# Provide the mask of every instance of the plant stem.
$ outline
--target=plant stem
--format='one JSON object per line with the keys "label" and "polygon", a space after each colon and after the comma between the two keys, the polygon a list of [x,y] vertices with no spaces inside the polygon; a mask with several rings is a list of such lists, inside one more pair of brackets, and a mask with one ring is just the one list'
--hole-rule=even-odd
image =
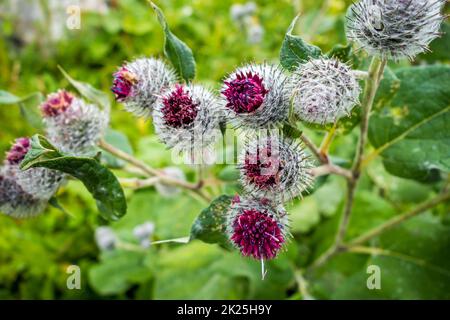
{"label": "plant stem", "polygon": [[323,264],[336,254],[345,249],[342,243],[346,233],[352,211],[353,203],[357,184],[360,176],[362,157],[367,140],[370,115],[377,90],[386,65],[386,60],[373,57],[369,68],[368,75],[366,79],[362,102],[362,110],[359,140],[351,172],[353,176],[347,180],[347,190],[346,201],[344,211],[337,231],[336,238],[333,245],[319,257],[316,261],[312,263],[311,267],[317,267]]}
{"label": "plant stem", "polygon": [[330,162],[329,161],[328,157],[322,154],[319,149],[307,136],[302,133],[303,134],[299,137],[317,158],[322,164],[327,164]]}
{"label": "plant stem", "polygon": [[178,179],[167,176],[164,172],[153,168],[149,166],[140,160],[127,153],[122,151],[107,143],[105,140],[101,139],[99,145],[102,149],[109,152],[115,156],[133,165],[141,170],[150,177],[154,176],[158,178],[160,182],[169,185],[176,186],[190,190],[195,193],[199,196],[204,200],[208,202],[210,201],[209,197],[202,192],[201,188],[204,182],[200,181],[197,183],[191,183]]}
{"label": "plant stem", "polygon": [[336,129],[337,123],[334,123],[333,127],[328,131],[323,140],[320,147],[320,153],[325,156],[328,157],[327,155],[328,155],[329,148],[332,142],[336,132]]}
{"label": "plant stem", "polygon": [[386,59],[381,60],[376,57],[374,57],[369,68],[368,75],[365,86],[364,91],[362,103],[362,113],[361,117],[360,136],[356,152],[352,169],[356,174],[359,177],[360,170],[363,152],[367,139],[370,115],[377,90],[386,65]]}
{"label": "plant stem", "polygon": [[348,244],[335,244],[332,246],[320,256],[310,265],[309,269],[320,267],[336,254],[344,252],[357,252],[357,248],[362,244],[392,228],[411,218],[420,214],[442,202],[446,201],[450,199],[450,192],[445,192],[430,200],[423,203],[414,209],[408,212],[395,217],[378,226],[353,240]]}
{"label": "plant stem", "polygon": [[350,242],[347,247],[351,247],[359,245],[364,243],[384,232],[415,216],[435,206],[440,203],[450,199],[450,192],[445,192],[430,200],[423,203],[417,207],[412,210],[408,212],[395,217],[389,220],[377,227],[358,237]]}
{"label": "plant stem", "polygon": [[149,187],[154,185],[159,181],[159,177],[151,177],[146,179],[132,178],[119,178],[119,181],[123,188],[124,187],[125,187],[133,189],[139,189]]}
{"label": "plant stem", "polygon": [[347,194],[345,207],[341,221],[338,230],[336,238],[336,246],[339,247],[343,240],[349,223],[352,210],[354,197],[361,170],[361,162],[367,140],[370,114],[371,112],[375,96],[386,64],[386,60],[381,60],[376,57],[374,57],[369,68],[368,75],[365,86],[362,103],[362,110],[359,140],[352,168],[353,179],[348,180],[347,185]]}
{"label": "plant stem", "polygon": [[310,173],[315,177],[317,177],[330,174],[334,174],[342,176],[348,179],[352,179],[352,173],[351,171],[336,165],[330,163],[311,169]]}

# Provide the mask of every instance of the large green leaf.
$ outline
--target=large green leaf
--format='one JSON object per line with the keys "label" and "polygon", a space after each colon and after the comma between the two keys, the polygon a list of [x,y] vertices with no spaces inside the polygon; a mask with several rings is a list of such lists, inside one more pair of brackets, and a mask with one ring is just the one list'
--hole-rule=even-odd
{"label": "large green leaf", "polygon": [[372,116],[369,131],[369,140],[376,149],[372,156],[381,155],[385,167],[390,173],[401,177],[422,180],[428,180],[436,169],[446,172],[450,171],[450,85],[450,66],[436,65],[399,69],[395,74],[400,81],[400,85],[397,92],[392,95],[390,81],[396,81],[392,78],[385,79],[378,95],[383,102],[379,111]]}
{"label": "large green leaf", "polygon": [[39,92],[33,93],[28,95],[24,97],[18,97],[6,91],[0,90],[0,104],[10,105],[11,104],[17,104],[19,107],[22,115],[27,121],[30,125],[36,129],[42,129],[43,125],[37,106],[41,104],[43,100],[43,95]]}
{"label": "large green leaf", "polygon": [[151,269],[145,265],[145,253],[143,252],[126,251],[122,250],[117,250],[115,251],[102,253],[101,262],[90,269],[88,277],[90,285],[99,293],[103,295],[121,294],[126,292],[132,285],[145,283],[147,281],[152,277]]}
{"label": "large green leaf", "polygon": [[208,243],[216,243],[224,247],[229,247],[230,245],[226,232],[226,215],[233,197],[228,195],[222,195],[212,201],[209,207],[203,210],[194,222],[191,228],[191,239],[198,239]]}
{"label": "large green leaf", "polygon": [[298,65],[303,63],[307,61],[311,58],[319,58],[322,54],[321,49],[304,41],[300,36],[293,35],[292,33],[299,17],[300,16],[296,16],[290,25],[287,31],[284,39],[282,45],[280,52],[280,62],[282,66],[288,70],[294,70]]}
{"label": "large green leaf", "polygon": [[[318,290],[322,286],[328,286],[331,278],[339,279],[339,284],[327,292],[321,291],[327,296],[323,298],[343,299],[450,299],[450,259],[448,247],[450,243],[450,227],[441,225],[439,219],[430,214],[426,214],[415,218],[373,240],[374,247],[367,247],[359,248],[353,253],[333,259],[325,266],[315,274],[315,285]],[[376,266],[380,268],[380,289],[368,290],[366,283],[369,276],[367,266]],[[359,263],[352,266],[351,272],[345,271],[344,267],[352,259],[359,259]],[[328,284],[321,280],[328,279]]]}
{"label": "large green leaf", "polygon": [[116,220],[125,215],[127,208],[126,200],[120,184],[114,174],[105,167],[99,163],[97,159],[62,155],[44,136],[36,135],[31,138],[31,148],[22,162],[20,167],[24,170],[34,167],[44,167],[60,171],[68,174],[80,180],[97,201],[97,206],[102,215],[107,219]]}
{"label": "large green leaf", "polygon": [[160,23],[163,29],[165,37],[164,49],[164,53],[169,60],[175,68],[179,75],[187,82],[191,81],[195,78],[196,68],[195,60],[191,49],[187,45],[171,32],[164,15],[161,9],[154,4],[154,3],[150,1],[151,6],[155,11],[157,15],[159,23]]}

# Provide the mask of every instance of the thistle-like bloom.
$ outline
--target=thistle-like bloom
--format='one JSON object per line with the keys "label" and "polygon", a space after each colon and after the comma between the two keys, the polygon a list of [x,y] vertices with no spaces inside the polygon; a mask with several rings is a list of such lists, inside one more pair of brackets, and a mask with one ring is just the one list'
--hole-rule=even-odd
{"label": "thistle-like bloom", "polygon": [[8,164],[12,165],[16,165],[20,164],[29,150],[31,146],[30,143],[30,139],[25,137],[20,138],[16,139],[13,145],[10,150],[6,153],[6,160]]}
{"label": "thistle-like bloom", "polygon": [[351,6],[347,19],[347,37],[356,42],[371,55],[379,56],[385,58],[397,60],[404,57],[412,59],[418,54],[428,50],[428,46],[430,42],[440,35],[439,30],[443,17],[441,11],[446,1],[444,0],[362,0]]}
{"label": "thistle-like bloom", "polygon": [[287,214],[282,207],[277,208],[272,205],[268,199],[246,199],[237,197],[233,200],[228,214],[227,229],[230,240],[236,248],[238,248],[243,255],[259,260],[269,260],[275,258],[287,240],[288,226]]}
{"label": "thistle-like bloom", "polygon": [[82,99],[75,97],[71,94],[63,90],[57,92],[49,95],[46,102],[41,105],[41,110],[47,129],[47,135],[51,142],[62,151],[80,156],[87,154],[92,150],[102,136],[108,124],[109,118],[109,113],[105,110],[101,110],[95,105],[85,103]]}
{"label": "thistle-like bloom", "polygon": [[64,174],[58,171],[45,168],[33,168],[23,171],[18,168],[20,164],[29,150],[31,146],[29,138],[24,137],[16,139],[13,145],[6,155],[4,170],[8,175],[24,192],[32,196],[32,197],[46,201],[52,197],[64,180]]}
{"label": "thistle-like bloom", "polygon": [[45,208],[47,204],[47,201],[38,198],[24,191],[22,187],[17,182],[14,175],[10,173],[8,168],[2,167],[4,168],[0,168],[0,212],[15,218],[24,218],[33,217],[41,213]]}
{"label": "thistle-like bloom", "polygon": [[113,86],[110,88],[116,96],[116,100],[123,103],[126,109],[137,116],[149,117],[151,114],[159,96],[167,89],[176,82],[177,78],[174,70],[165,64],[162,60],[153,58],[140,58],[125,64],[114,74]]}
{"label": "thistle-like bloom", "polygon": [[170,148],[176,147],[179,151],[201,150],[211,145],[216,141],[218,128],[221,115],[221,108],[220,103],[216,97],[207,89],[198,85],[175,85],[165,92],[158,100],[153,113],[153,119],[155,130],[161,141]]}
{"label": "thistle-like bloom", "polygon": [[298,195],[309,188],[312,182],[312,178],[310,171],[312,164],[300,144],[297,143],[288,138],[284,138],[278,135],[260,137],[250,137],[241,153],[239,164],[242,185],[247,193],[255,196],[274,199],[278,200],[282,202],[290,199]]}
{"label": "thistle-like bloom", "polygon": [[273,127],[287,119],[289,107],[289,91],[286,85],[287,79],[282,70],[276,66],[265,64],[259,65],[251,64],[246,66],[239,68],[231,74],[225,80],[221,92],[224,99],[228,117],[234,125],[253,129]]}
{"label": "thistle-like bloom", "polygon": [[297,68],[292,75],[291,81],[292,99],[295,112],[303,121],[321,124],[332,123],[345,116],[349,116],[353,107],[359,103],[360,86],[351,69],[345,64],[334,59],[327,59],[322,58],[311,60]]}

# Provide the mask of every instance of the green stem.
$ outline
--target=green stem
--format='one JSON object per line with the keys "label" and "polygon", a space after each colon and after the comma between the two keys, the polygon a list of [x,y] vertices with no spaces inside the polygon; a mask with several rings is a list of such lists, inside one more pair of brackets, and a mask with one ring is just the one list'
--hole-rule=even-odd
{"label": "green stem", "polygon": [[386,60],[373,57],[368,71],[368,75],[366,79],[365,84],[362,102],[362,110],[359,140],[351,171],[352,175],[351,179],[347,179],[347,193],[345,206],[337,232],[334,244],[315,261],[312,263],[311,267],[316,267],[323,264],[336,254],[343,250],[343,241],[351,216],[354,198],[358,181],[360,176],[362,157],[367,140],[370,115],[375,97],[377,91],[386,65]]}
{"label": "green stem", "polygon": [[450,192],[445,192],[432,199],[428,201],[423,203],[409,212],[396,216],[377,227],[371,230],[351,241],[348,245],[348,247],[351,247],[363,244],[364,243],[384,232],[417,215],[433,207],[442,202],[446,201],[450,199]]}

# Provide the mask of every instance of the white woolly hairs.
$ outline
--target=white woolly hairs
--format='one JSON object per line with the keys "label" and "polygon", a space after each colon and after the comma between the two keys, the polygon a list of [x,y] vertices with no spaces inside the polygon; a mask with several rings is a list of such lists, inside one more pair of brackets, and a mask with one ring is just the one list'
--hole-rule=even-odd
{"label": "white woolly hairs", "polygon": [[440,35],[439,32],[440,25],[444,18],[441,12],[446,0],[361,0],[351,6],[347,16],[347,37],[355,42],[370,54],[384,58],[397,60],[404,57],[412,59],[418,54],[427,50],[430,42]]}
{"label": "white woolly hairs", "polygon": [[149,118],[150,117],[159,97],[164,91],[177,82],[177,77],[175,71],[160,59],[149,57],[151,58],[139,58],[124,65],[125,68],[136,77],[137,81],[132,87],[130,95],[126,98],[123,101],[126,110],[137,116]]}
{"label": "white woolly hairs", "polygon": [[44,210],[49,199],[42,199],[26,192],[16,180],[15,174],[15,170],[11,170],[11,167],[7,166],[0,168],[0,211],[14,218],[27,218],[36,216]]}
{"label": "white woolly hairs", "polygon": [[192,123],[178,127],[173,127],[166,123],[163,112],[164,105],[163,100],[171,94],[177,87],[173,86],[160,97],[158,99],[153,112],[153,122],[156,133],[161,141],[169,148],[175,148],[179,151],[185,152],[201,150],[215,143],[220,132],[219,127],[219,121],[221,120],[222,110],[220,102],[212,92],[202,86],[190,84],[181,86],[189,94],[193,101],[197,106],[197,115]]}
{"label": "white woolly hairs", "polygon": [[[236,79],[237,75],[241,73],[245,75],[246,73],[250,72],[257,75],[262,79],[262,83],[268,91],[264,98],[263,102],[255,111],[247,113],[238,113],[231,109],[225,108],[227,118],[233,126],[252,129],[256,129],[276,127],[287,119],[289,110],[289,96],[288,79],[279,65],[266,64],[252,64],[254,63],[238,68],[227,76],[224,82],[231,82]],[[228,102],[227,97],[222,93],[228,87],[224,84],[221,91],[224,104]]]}
{"label": "white woolly hairs", "polygon": [[[270,136],[259,137],[255,135],[249,137],[246,142],[245,146],[241,152],[238,166],[240,170],[241,183],[246,193],[254,196],[271,199],[283,202],[291,199],[297,196],[311,186],[313,179],[309,171],[313,166],[309,157],[299,143],[287,138],[273,134]],[[255,173],[260,178],[265,176],[271,178],[270,183],[259,183],[255,181]],[[270,155],[267,159],[267,147],[270,144]],[[256,168],[256,172],[251,171]],[[258,163],[255,162],[257,157]]]}
{"label": "white woolly hairs", "polygon": [[295,112],[301,120],[312,123],[324,124],[329,123],[333,123],[344,116],[348,116],[355,105],[359,104],[359,95],[361,90],[358,81],[350,68],[345,64],[335,59],[330,59],[320,58],[311,60],[306,63],[301,65],[293,72],[291,80],[292,100]]}
{"label": "white woolly hairs", "polygon": [[108,125],[109,119],[109,113],[105,110],[101,110],[95,105],[85,103],[81,98],[74,97],[70,106],[64,111],[58,115],[44,118],[44,122],[47,127],[47,135],[51,142],[57,147],[64,152],[70,153],[79,156],[86,155],[96,145],[98,141],[103,135]]}

